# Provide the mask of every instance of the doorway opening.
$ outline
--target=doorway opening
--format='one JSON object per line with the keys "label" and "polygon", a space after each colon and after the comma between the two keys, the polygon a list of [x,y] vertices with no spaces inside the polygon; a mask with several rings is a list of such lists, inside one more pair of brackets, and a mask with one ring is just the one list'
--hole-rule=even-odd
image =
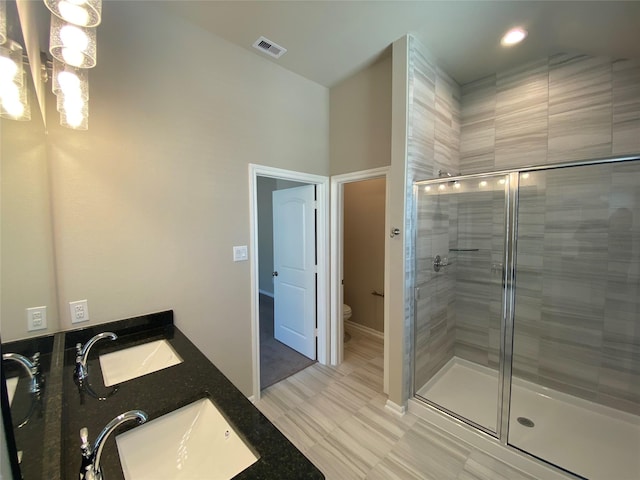
{"label": "doorway opening", "polygon": [[[388,201],[389,195],[388,166],[349,174],[333,176],[331,180],[331,363],[338,366],[344,359],[345,333],[356,332],[380,338],[384,341],[383,390],[388,393],[389,360],[388,347],[389,300],[386,296],[389,292],[389,214]],[[347,319],[344,313],[351,310],[351,318]]]}
{"label": "doorway opening", "polygon": [[328,178],[320,176],[250,164],[251,256],[253,379],[253,401],[259,400],[261,390],[291,375],[315,362],[326,363],[329,357],[328,346],[329,325],[328,314]]}

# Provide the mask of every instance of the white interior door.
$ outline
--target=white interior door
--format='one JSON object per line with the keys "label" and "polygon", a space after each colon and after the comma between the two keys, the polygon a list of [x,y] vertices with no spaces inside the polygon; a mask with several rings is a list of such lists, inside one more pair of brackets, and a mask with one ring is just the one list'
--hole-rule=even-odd
{"label": "white interior door", "polygon": [[314,185],[307,185],[273,192],[274,287],[274,335],[276,339],[312,359],[316,359],[316,287],[315,212]]}

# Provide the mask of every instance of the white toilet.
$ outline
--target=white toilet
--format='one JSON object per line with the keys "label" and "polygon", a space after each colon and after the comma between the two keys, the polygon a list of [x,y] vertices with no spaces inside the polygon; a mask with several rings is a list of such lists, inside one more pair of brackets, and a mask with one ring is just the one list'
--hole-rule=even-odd
{"label": "white toilet", "polygon": [[343,304],[343,320],[345,321],[350,319],[352,315],[352,310],[350,306],[346,304]]}
{"label": "white toilet", "polygon": [[351,339],[351,335],[347,333],[344,325],[344,321],[348,320],[351,318],[352,314],[352,310],[350,306],[346,304],[343,304],[343,330],[344,334],[343,336],[343,340],[345,343]]}

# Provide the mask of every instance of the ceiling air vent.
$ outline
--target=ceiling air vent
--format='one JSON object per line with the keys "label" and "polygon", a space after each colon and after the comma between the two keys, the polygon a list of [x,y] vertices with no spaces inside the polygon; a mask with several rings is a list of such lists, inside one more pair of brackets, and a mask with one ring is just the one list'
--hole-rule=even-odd
{"label": "ceiling air vent", "polygon": [[254,42],[253,47],[275,58],[279,58],[288,50],[262,36]]}

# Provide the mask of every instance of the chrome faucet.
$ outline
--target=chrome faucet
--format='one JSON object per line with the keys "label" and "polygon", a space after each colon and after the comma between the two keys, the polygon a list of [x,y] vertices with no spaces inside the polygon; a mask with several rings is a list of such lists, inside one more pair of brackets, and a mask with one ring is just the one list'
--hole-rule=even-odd
{"label": "chrome faucet", "polygon": [[87,379],[89,373],[87,362],[89,352],[93,345],[101,339],[108,338],[113,341],[118,338],[116,334],[112,332],[104,332],[94,336],[82,346],[80,343],[76,344],[76,358],[75,377],[78,381],[82,382]]}
{"label": "chrome faucet", "polygon": [[2,360],[12,360],[22,365],[27,372],[30,378],[30,386],[29,391],[37,396],[41,390],[41,384],[39,362],[40,353],[36,352],[31,358],[29,358],[17,353],[6,353],[2,355]]}
{"label": "chrome faucet", "polygon": [[109,422],[100,433],[96,439],[94,446],[92,448],[88,439],[88,429],[84,426],[80,431],[82,457],[82,463],[79,476],[80,480],[102,480],[103,478],[100,462],[101,456],[105,441],[114,430],[126,422],[131,420],[135,420],[140,424],[145,423],[148,419],[148,415],[144,412],[140,410],[132,410],[119,415]]}

